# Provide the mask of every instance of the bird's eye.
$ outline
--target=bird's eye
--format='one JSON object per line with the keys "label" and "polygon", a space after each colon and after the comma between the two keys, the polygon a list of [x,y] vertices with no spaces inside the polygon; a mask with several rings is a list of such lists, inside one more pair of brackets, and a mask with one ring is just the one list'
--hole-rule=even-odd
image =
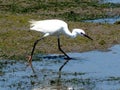
{"label": "bird's eye", "polygon": [[82,31],[81,34],[83,34]]}

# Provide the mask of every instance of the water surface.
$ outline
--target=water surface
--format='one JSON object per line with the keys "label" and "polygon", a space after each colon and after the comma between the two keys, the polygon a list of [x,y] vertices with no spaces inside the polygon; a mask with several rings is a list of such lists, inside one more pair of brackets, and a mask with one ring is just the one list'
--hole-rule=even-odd
{"label": "water surface", "polygon": [[68,62],[62,70],[61,73],[61,77],[58,76],[60,75],[58,71],[60,66],[65,62],[64,57],[61,55],[56,54],[44,55],[38,55],[38,56],[33,62],[33,66],[36,72],[37,73],[33,73],[30,67],[26,67],[26,62],[22,61],[8,60],[0,60],[0,63],[2,67],[0,67],[0,90],[67,90],[71,89],[78,90],[82,89],[83,90],[119,90],[120,88],[120,45],[115,45],[107,50],[106,52],[100,51],[92,51],[80,53],[68,53],[73,59]]}
{"label": "water surface", "polygon": [[88,20],[84,20],[84,22],[88,22],[97,23],[102,23],[113,24],[118,21],[120,21],[120,17],[114,17],[112,18],[104,18],[98,19]]}
{"label": "water surface", "polygon": [[116,3],[116,4],[120,3],[120,0],[100,0],[101,3]]}
{"label": "water surface", "polygon": [[[120,16],[118,16],[120,15],[116,16],[109,18],[110,17],[106,18],[101,18],[89,20],[83,20],[83,22],[87,22],[98,23],[102,23],[113,24],[117,22],[118,21],[120,21]],[[99,4],[109,3],[120,4],[120,0],[99,0],[100,3]],[[112,12],[107,12],[108,17],[111,13]],[[109,8],[112,10],[112,7]]]}

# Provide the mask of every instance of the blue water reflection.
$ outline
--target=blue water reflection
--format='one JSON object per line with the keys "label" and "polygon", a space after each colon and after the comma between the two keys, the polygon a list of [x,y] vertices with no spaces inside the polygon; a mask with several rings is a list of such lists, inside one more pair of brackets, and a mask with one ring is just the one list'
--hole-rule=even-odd
{"label": "blue water reflection", "polygon": [[[119,62],[120,64],[120,45],[117,45],[109,49],[110,51],[107,52],[93,51],[82,53],[75,53],[69,54],[74,57],[78,57],[79,55],[80,60],[73,61],[69,62],[69,65],[64,68],[64,70],[72,72],[80,72],[78,71],[85,72],[92,72],[88,74],[88,76],[97,77],[103,77],[114,76],[119,77],[120,75],[120,70],[119,72],[120,67]],[[69,67],[71,66],[72,68]],[[74,61],[74,65],[73,63]]]}
{"label": "blue water reflection", "polygon": [[[74,88],[74,90],[119,90],[120,88],[120,45],[116,45],[106,50],[108,51],[92,51],[80,53],[68,53],[70,56],[75,59],[70,60],[62,70],[62,71],[61,83],[54,86],[50,82],[54,83],[57,81],[53,81],[57,78],[58,78],[58,70],[61,65],[65,62],[62,55],[54,54],[47,55],[41,56],[43,55],[38,55],[39,58],[35,61],[33,61],[33,65],[36,72],[36,76],[35,73],[34,75],[30,67],[27,67],[27,69],[24,61],[8,60],[0,60],[1,65],[3,65],[1,70],[0,77],[0,90],[57,90],[59,90],[54,88],[56,87],[57,89],[58,87],[62,89],[59,89],[60,90],[67,90],[67,88]],[[52,57],[54,58],[49,58]]]}
{"label": "blue water reflection", "polygon": [[91,20],[84,20],[84,22],[88,22],[97,23],[104,23],[113,24],[118,21],[120,21],[120,17],[115,17],[111,18],[104,18]]}
{"label": "blue water reflection", "polygon": [[116,3],[116,4],[120,3],[120,0],[100,0],[101,3]]}

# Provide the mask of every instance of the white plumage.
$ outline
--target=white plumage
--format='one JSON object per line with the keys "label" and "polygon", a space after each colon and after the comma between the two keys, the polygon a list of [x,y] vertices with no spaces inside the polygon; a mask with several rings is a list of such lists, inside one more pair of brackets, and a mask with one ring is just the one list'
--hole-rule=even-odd
{"label": "white plumage", "polygon": [[60,36],[58,35],[64,34],[73,38],[75,38],[78,34],[82,36],[84,36],[82,35],[86,33],[81,29],[73,29],[73,32],[72,33],[69,31],[67,23],[61,20],[53,19],[51,20],[45,20],[37,21],[33,20],[29,21],[31,23],[30,28],[30,30],[33,30],[41,32],[45,34],[44,37],[51,35],[55,35]]}
{"label": "white plumage", "polygon": [[[84,30],[80,29],[73,29],[72,33],[70,32],[68,28],[68,24],[65,22],[61,20],[56,19],[53,19],[49,20],[45,20],[37,21],[33,20],[29,21],[30,23],[30,30],[33,30],[38,31],[44,34],[45,35],[41,38],[35,41],[35,43],[34,43],[32,51],[30,56],[28,56],[29,58],[29,64],[32,68],[32,57],[37,43],[41,40],[50,35],[54,35],[57,36],[58,42],[58,49],[65,55],[68,60],[71,59],[61,48],[60,45],[60,35],[62,34],[68,36],[72,38],[75,38],[77,35],[84,36],[92,40],[92,38],[91,38],[87,35],[85,34]],[[60,69],[61,71],[61,68]]]}

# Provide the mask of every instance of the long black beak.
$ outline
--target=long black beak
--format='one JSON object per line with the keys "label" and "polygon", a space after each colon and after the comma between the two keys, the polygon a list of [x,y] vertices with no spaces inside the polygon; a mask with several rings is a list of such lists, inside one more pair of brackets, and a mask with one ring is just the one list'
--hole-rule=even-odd
{"label": "long black beak", "polygon": [[92,38],[85,34],[83,34],[84,36],[91,40],[94,40]]}

